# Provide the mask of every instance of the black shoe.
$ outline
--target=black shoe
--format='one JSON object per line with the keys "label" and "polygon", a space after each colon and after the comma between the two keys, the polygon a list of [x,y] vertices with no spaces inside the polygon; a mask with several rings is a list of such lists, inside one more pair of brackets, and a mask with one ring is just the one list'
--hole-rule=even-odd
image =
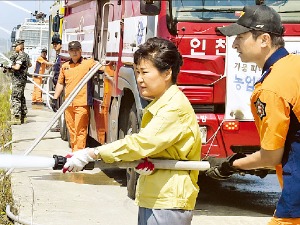
{"label": "black shoe", "polygon": [[50,129],[51,132],[60,132],[60,127],[56,126],[56,127]]}
{"label": "black shoe", "polygon": [[50,129],[51,132],[60,132],[60,127],[58,123],[56,126]]}
{"label": "black shoe", "polygon": [[12,115],[11,118],[11,120],[7,122],[11,125],[21,125],[21,120],[20,116],[16,116]]}
{"label": "black shoe", "polygon": [[34,104],[38,105],[42,105],[45,106],[47,104],[43,102],[37,102]]}
{"label": "black shoe", "polygon": [[21,121],[22,124],[26,124],[28,121],[26,116],[22,116]]}

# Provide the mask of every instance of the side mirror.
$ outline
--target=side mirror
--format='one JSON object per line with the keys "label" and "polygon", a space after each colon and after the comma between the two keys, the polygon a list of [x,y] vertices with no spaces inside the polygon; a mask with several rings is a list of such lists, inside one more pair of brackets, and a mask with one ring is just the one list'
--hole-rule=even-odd
{"label": "side mirror", "polygon": [[58,13],[53,19],[52,24],[52,31],[56,33],[58,33],[60,28],[60,17]]}
{"label": "side mirror", "polygon": [[158,15],[160,13],[161,9],[161,1],[159,0],[140,0],[140,13],[143,15],[151,15],[149,16]]}
{"label": "side mirror", "polygon": [[16,30],[15,27],[11,33],[11,42],[14,43],[16,38]]}
{"label": "side mirror", "polygon": [[255,0],[256,5],[265,5],[265,0]]}

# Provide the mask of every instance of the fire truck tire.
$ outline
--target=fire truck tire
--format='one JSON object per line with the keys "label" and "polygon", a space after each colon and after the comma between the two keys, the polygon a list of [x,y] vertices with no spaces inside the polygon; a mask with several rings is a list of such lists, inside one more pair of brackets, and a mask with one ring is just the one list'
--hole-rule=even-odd
{"label": "fire truck tire", "polygon": [[94,148],[100,146],[98,145],[102,145],[100,143],[90,136],[90,134],[87,135],[86,143],[86,147]]}
{"label": "fire truck tire", "polygon": [[71,148],[70,136],[70,132],[69,134],[68,129],[66,129],[67,131],[67,140],[69,148]]}
{"label": "fire truck tire", "polygon": [[[135,199],[136,185],[137,184],[138,174],[132,168],[128,168],[126,171],[127,185],[127,194],[129,198],[134,199]],[[137,133],[138,131],[138,123],[137,112],[136,107],[134,102],[130,110],[128,119],[127,128],[127,134]]]}
{"label": "fire truck tire", "polygon": [[134,170],[133,168],[129,168],[127,169],[126,170],[127,186],[127,196],[132,199],[134,200],[135,199],[135,195],[136,191],[137,180],[139,176]]}
{"label": "fire truck tire", "polygon": [[63,114],[59,120],[60,131],[61,139],[65,141],[68,141],[68,133],[66,123],[63,117],[65,116]]}

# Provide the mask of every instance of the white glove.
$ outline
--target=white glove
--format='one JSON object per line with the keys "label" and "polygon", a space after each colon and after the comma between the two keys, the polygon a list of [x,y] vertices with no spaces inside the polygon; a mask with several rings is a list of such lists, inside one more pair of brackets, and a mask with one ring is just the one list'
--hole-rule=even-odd
{"label": "white glove", "polygon": [[139,163],[134,169],[138,174],[143,175],[149,175],[153,173],[154,169],[154,164],[152,162],[148,161],[148,158],[144,158],[143,160],[142,158],[143,162]]}
{"label": "white glove", "polygon": [[63,173],[68,172],[66,171],[72,172],[76,172],[81,171],[84,167],[84,166],[90,162],[93,162],[94,160],[89,154],[88,152],[89,148],[84,148],[86,149],[79,150],[73,153],[67,155],[67,161],[63,167]]}

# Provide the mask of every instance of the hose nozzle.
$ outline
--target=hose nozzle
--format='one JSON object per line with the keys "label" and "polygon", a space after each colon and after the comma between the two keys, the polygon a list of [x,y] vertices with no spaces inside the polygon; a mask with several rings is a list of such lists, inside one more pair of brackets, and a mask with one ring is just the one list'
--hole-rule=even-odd
{"label": "hose nozzle", "polygon": [[67,158],[62,156],[54,155],[53,156],[53,157],[55,161],[54,165],[53,170],[59,170],[63,169],[64,164],[67,162]]}
{"label": "hose nozzle", "polygon": [[[64,166],[67,161],[67,158],[63,156],[53,155],[54,161],[53,171],[54,170],[62,170]],[[95,162],[91,162],[87,164],[83,169],[84,170],[93,170],[95,167]]]}

